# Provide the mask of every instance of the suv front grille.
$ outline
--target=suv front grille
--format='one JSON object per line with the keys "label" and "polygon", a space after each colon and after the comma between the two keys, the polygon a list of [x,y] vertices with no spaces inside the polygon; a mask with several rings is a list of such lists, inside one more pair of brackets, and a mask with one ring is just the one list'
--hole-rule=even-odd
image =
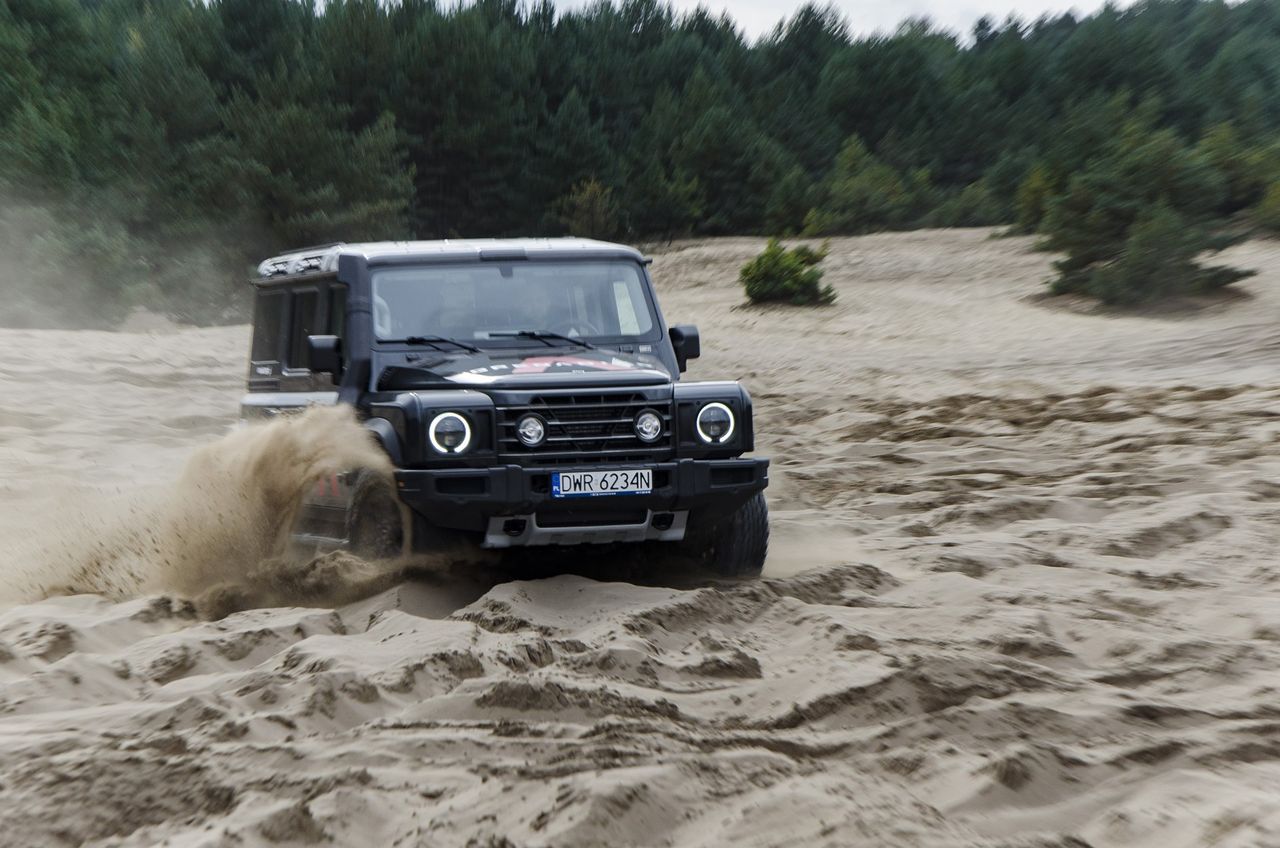
{"label": "suv front grille", "polygon": [[[670,457],[673,451],[672,406],[669,400],[651,400],[639,393],[593,393],[535,396],[526,404],[498,407],[498,447],[501,458],[530,464],[653,461]],[[516,428],[520,418],[529,413],[536,413],[546,421],[546,441],[534,448],[527,447],[517,439]],[[644,443],[634,432],[634,418],[646,408],[662,416],[664,425],[661,437],[654,443]]]}

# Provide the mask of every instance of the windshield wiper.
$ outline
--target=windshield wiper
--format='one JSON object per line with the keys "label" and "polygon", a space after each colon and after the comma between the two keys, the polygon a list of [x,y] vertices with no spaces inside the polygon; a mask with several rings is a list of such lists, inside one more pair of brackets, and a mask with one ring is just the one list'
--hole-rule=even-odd
{"label": "windshield wiper", "polygon": [[402,343],[412,345],[432,345],[437,347],[441,344],[450,344],[472,353],[479,353],[480,349],[473,345],[450,338],[435,336],[409,336],[402,339],[391,339],[382,341],[390,343]]}
{"label": "windshield wiper", "polygon": [[586,349],[597,349],[595,346],[585,341],[558,333],[538,330],[518,330],[516,331],[497,331],[487,333],[492,338],[526,338],[541,341],[550,346],[554,346],[551,341],[556,340],[570,343]]}

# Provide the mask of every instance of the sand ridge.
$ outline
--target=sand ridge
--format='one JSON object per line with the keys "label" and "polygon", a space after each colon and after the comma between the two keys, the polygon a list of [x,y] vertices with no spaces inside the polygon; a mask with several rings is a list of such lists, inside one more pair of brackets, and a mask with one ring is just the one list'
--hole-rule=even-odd
{"label": "sand ridge", "polygon": [[[741,308],[735,270],[763,241],[730,239],[663,246],[653,266],[668,319],[701,324],[705,354],[691,378],[745,378],[755,397],[761,452],[773,456],[774,553],[760,582],[638,585],[609,561],[545,580],[511,580],[477,569],[425,574],[342,606],[250,609],[205,622],[177,591],[118,600],[93,594],[51,598],[0,610],[0,828],[18,844],[201,845],[287,844],[578,845],[1262,846],[1280,843],[1280,619],[1275,551],[1280,512],[1280,390],[1270,382],[1280,359],[1270,328],[1280,303],[1279,244],[1259,241],[1234,248],[1229,260],[1262,272],[1241,287],[1250,297],[1188,316],[1094,316],[1033,301],[1049,265],[1026,241],[966,230],[834,240],[828,268],[841,300],[826,311]],[[243,368],[243,327],[158,334],[0,333],[0,387],[13,401],[0,425],[0,532],[14,540],[34,515],[172,483],[184,463],[231,424]],[[40,401],[51,382],[101,410],[95,423],[69,415],[73,401],[55,398],[41,424],[14,413]],[[83,350],[70,368],[38,352]],[[190,398],[183,416],[157,414],[173,398]],[[198,389],[172,376],[198,374]]]}

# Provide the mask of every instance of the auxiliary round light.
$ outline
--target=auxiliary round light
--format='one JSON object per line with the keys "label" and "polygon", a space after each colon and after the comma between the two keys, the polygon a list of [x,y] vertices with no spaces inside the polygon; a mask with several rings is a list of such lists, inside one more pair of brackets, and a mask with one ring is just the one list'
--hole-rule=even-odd
{"label": "auxiliary round light", "polygon": [[536,447],[544,442],[546,438],[546,428],[545,421],[539,416],[535,414],[530,414],[523,417],[518,421],[516,431],[517,437],[521,443],[530,448]]}
{"label": "auxiliary round light", "polygon": [[661,437],[664,424],[660,415],[652,410],[643,410],[635,417],[634,426],[637,437],[645,443],[653,443]]}
{"label": "auxiliary round light", "polygon": [[465,417],[455,412],[446,412],[436,415],[428,427],[428,434],[431,445],[437,451],[444,454],[461,454],[468,448],[472,437],[471,427]]}
{"label": "auxiliary round light", "polygon": [[705,405],[699,412],[695,422],[697,434],[702,441],[708,444],[723,444],[731,438],[735,429],[735,418],[729,407],[722,403],[714,402]]}

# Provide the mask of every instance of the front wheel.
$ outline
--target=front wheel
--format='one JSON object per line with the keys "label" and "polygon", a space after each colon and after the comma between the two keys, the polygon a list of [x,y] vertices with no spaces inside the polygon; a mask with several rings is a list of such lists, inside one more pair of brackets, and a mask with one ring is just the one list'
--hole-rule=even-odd
{"label": "front wheel", "polygon": [[700,527],[696,525],[696,515],[691,517],[691,525],[684,540],[678,544],[682,552],[716,575],[728,577],[751,578],[761,574],[767,556],[769,533],[768,510],[764,492],[757,492],[733,514],[710,526]]}
{"label": "front wheel", "polygon": [[363,559],[391,559],[407,552],[407,535],[404,511],[390,480],[384,475],[368,471],[355,472],[347,518],[348,550]]}

